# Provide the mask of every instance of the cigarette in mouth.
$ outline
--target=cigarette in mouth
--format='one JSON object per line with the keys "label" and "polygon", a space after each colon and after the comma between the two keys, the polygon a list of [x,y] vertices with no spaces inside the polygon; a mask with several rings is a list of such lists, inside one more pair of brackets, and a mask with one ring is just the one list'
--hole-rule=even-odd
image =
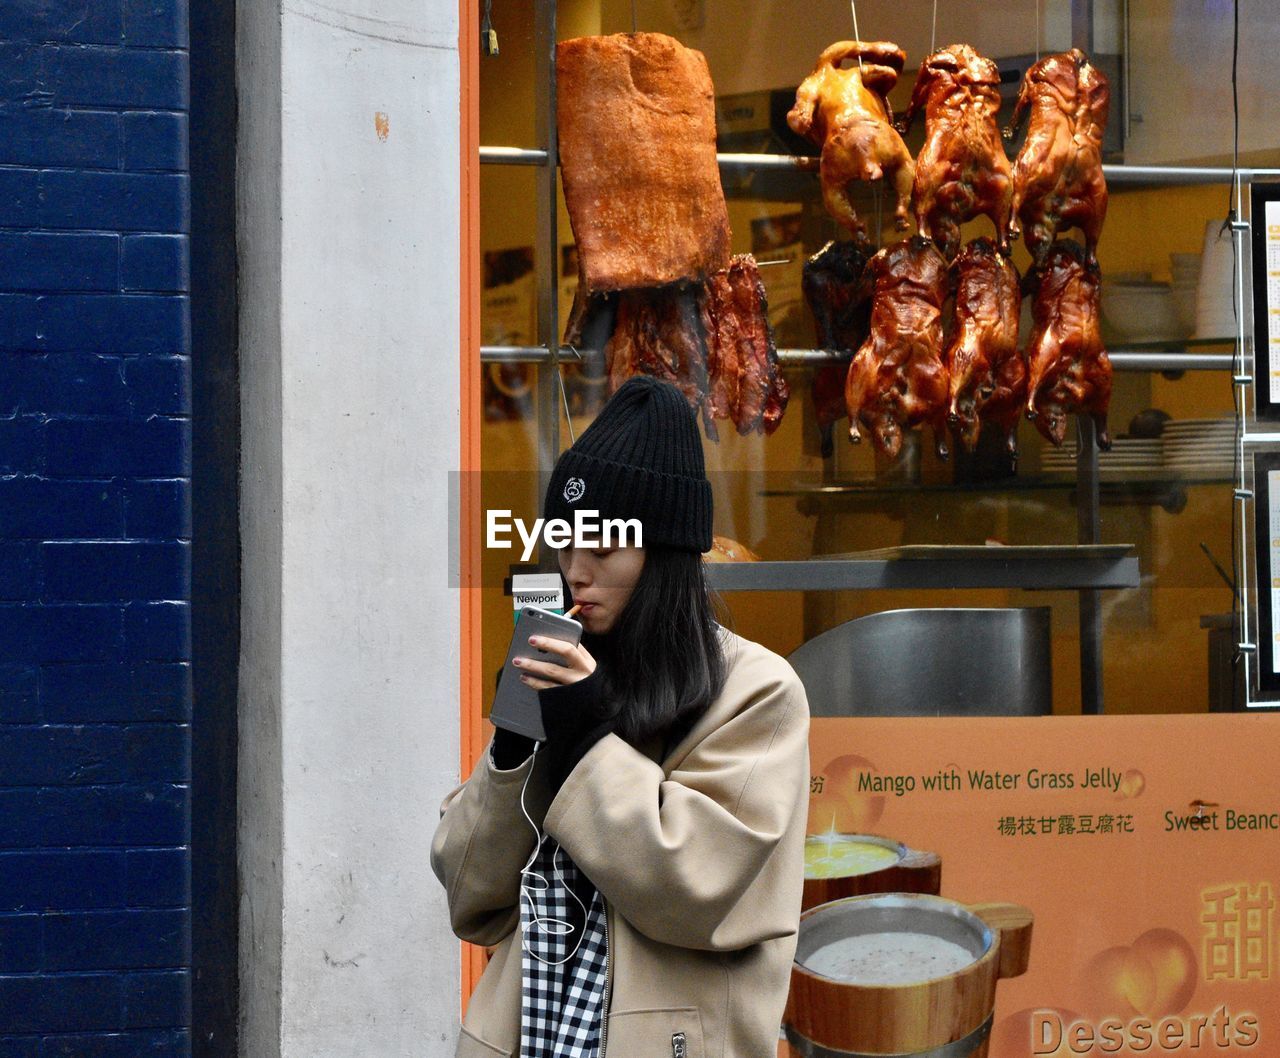
{"label": "cigarette in mouth", "polygon": [[577,604],[564,614],[568,618],[573,618],[581,609],[583,604]]}

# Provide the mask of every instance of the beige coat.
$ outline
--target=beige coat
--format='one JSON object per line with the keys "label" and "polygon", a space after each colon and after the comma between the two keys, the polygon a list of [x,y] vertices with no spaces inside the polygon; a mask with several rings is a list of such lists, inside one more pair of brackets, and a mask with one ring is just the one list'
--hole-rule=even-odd
{"label": "beige coat", "polygon": [[[785,659],[754,643],[725,631],[728,680],[697,726],[659,763],[612,734],[595,744],[550,802],[541,762],[535,762],[525,801],[531,815],[587,875],[606,899],[609,954],[608,1015],[602,1050],[610,1058],[666,1058],[674,1053],[673,1035],[685,1034],[688,1058],[774,1058],[800,915],[808,785],[808,707],[803,687]],[[457,1050],[458,1058],[490,1058],[517,1054],[520,1034],[521,952],[518,925],[519,873],[533,850],[533,831],[520,812],[520,792],[532,764],[499,772],[486,754],[469,780],[447,797],[432,848],[432,866],[446,887],[453,929],[460,938],[496,949],[470,1001]]]}

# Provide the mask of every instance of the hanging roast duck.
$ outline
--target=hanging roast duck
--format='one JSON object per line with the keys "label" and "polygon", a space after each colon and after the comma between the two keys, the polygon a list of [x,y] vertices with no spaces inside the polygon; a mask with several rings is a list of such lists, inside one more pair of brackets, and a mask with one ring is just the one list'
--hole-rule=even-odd
{"label": "hanging roast duck", "polygon": [[827,48],[797,90],[796,103],[786,117],[791,129],[821,147],[820,177],[825,207],[831,216],[857,238],[864,237],[865,228],[850,200],[848,187],[853,181],[891,180],[897,193],[896,228],[904,231],[909,225],[908,211],[915,168],[902,137],[894,127],[886,94],[893,88],[905,64],[905,52],[891,42],[840,41]]}
{"label": "hanging roast duck", "polygon": [[1011,172],[995,116],[1001,104],[999,68],[967,44],[953,44],[928,56],[922,64],[901,127],[905,134],[922,108],[925,112],[926,138],[916,161],[914,184],[914,211],[919,233],[934,240],[947,258],[954,257],[960,245],[960,224],[984,213],[995,226],[996,243],[1001,253],[1008,253],[1012,198]]}
{"label": "hanging roast duck", "polygon": [[1047,253],[1045,264],[1028,274],[1028,284],[1033,290],[1033,330],[1027,349],[1029,376],[1026,412],[1041,433],[1056,446],[1064,442],[1068,413],[1089,414],[1095,422],[1099,447],[1107,451],[1112,444],[1106,425],[1112,386],[1112,366],[1101,339],[1099,318],[1100,274],[1096,264],[1090,262],[1079,244],[1069,239],[1054,243]]}
{"label": "hanging roast duck", "polygon": [[867,264],[862,283],[872,294],[870,334],[851,362],[844,391],[850,423],[850,440],[860,441],[863,428],[869,432],[876,447],[891,458],[898,455],[904,430],[927,422],[933,427],[938,456],[947,457],[946,431],[949,392],[946,368],[943,361],[942,309],[949,290],[948,264],[931,241],[919,235],[883,248]]}
{"label": "hanging roast duck", "polygon": [[1023,229],[1025,243],[1037,265],[1043,265],[1056,236],[1075,226],[1083,232],[1088,263],[1096,265],[1096,248],[1106,214],[1108,197],[1102,165],[1102,142],[1109,111],[1109,81],[1078,48],[1067,52],[1045,56],[1026,72],[1015,107],[1011,131],[1029,114],[1027,136],[1013,166],[1013,210]]}
{"label": "hanging roast duck", "polygon": [[968,452],[976,448],[983,419],[995,423],[1005,434],[1009,451],[1016,454],[1016,431],[1026,400],[1027,364],[1017,348],[1021,301],[1020,278],[1009,258],[999,253],[990,240],[983,238],[967,244],[952,264],[955,280],[955,323],[945,357],[949,375],[950,395],[948,422]]}

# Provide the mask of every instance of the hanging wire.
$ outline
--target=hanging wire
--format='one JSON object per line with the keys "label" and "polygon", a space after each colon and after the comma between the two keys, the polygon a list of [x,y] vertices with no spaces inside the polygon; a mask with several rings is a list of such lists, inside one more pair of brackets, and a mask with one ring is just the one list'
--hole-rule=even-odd
{"label": "hanging wire", "polygon": [[1240,206],[1237,181],[1239,165],[1239,122],[1238,77],[1239,25],[1239,0],[1233,0],[1233,38],[1231,76],[1233,122],[1233,146],[1232,183],[1229,190],[1228,217],[1232,220],[1236,219]]}
{"label": "hanging wire", "polygon": [[558,361],[556,365],[557,371],[557,380],[562,400],[562,404],[565,416],[565,421],[568,429],[571,446],[576,440],[568,402],[566,388],[564,382],[563,373],[564,365]]}
{"label": "hanging wire", "polygon": [[[860,31],[859,33],[856,7],[856,0],[850,0],[855,40],[861,41]],[[864,73],[863,62],[861,51],[857,54],[860,75]]]}
{"label": "hanging wire", "polygon": [[631,31],[633,35],[637,32],[637,7],[636,0],[631,0],[630,8],[631,12]]}
{"label": "hanging wire", "polygon": [[1041,13],[1040,7],[1041,0],[1034,0],[1035,10],[1035,47],[1036,61],[1040,61],[1041,41],[1040,17]]}
{"label": "hanging wire", "polygon": [[933,0],[932,27],[930,53],[932,54],[936,49],[937,23],[937,18],[938,4],[937,0]]}

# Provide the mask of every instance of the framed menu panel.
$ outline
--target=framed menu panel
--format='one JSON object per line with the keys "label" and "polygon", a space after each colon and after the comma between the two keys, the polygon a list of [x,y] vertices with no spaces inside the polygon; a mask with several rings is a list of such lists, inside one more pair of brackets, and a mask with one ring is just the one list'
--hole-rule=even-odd
{"label": "framed menu panel", "polygon": [[1280,619],[1280,452],[1260,452],[1254,454],[1255,528],[1255,555],[1257,583],[1257,599],[1258,683],[1261,698],[1274,700],[1280,698]]}
{"label": "framed menu panel", "polygon": [[1252,242],[1251,252],[1254,319],[1255,382],[1255,410],[1258,420],[1280,422],[1280,182],[1253,182],[1250,191]]}

